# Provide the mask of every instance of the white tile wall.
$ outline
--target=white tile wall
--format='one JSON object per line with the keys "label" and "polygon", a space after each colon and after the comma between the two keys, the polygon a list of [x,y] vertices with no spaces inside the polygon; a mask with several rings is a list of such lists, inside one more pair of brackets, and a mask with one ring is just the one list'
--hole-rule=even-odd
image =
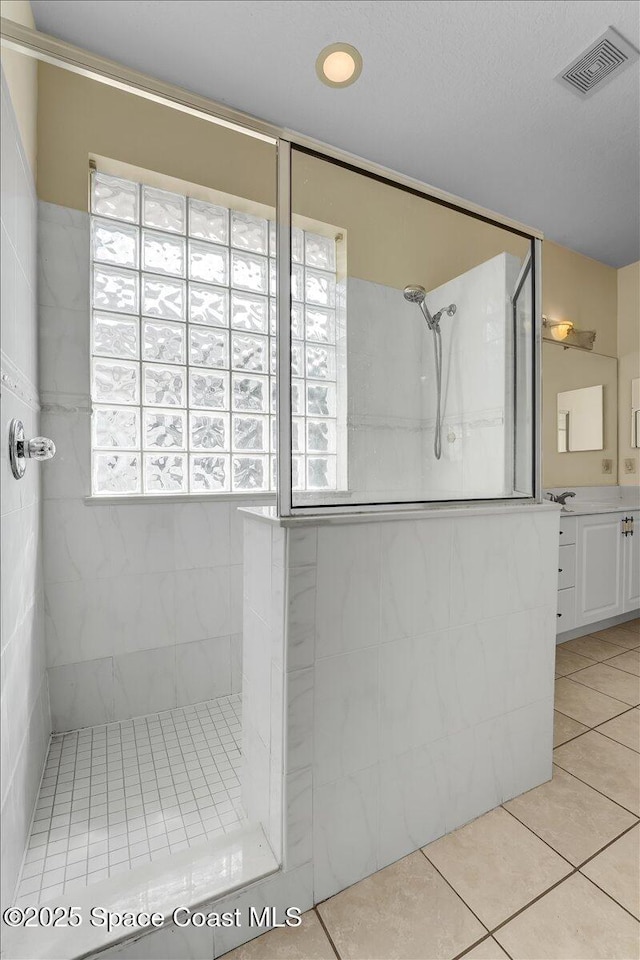
{"label": "white tile wall", "polygon": [[242,670],[243,712],[242,716],[243,748],[242,797],[249,819],[260,823],[277,859],[281,859],[283,837],[284,725],[284,591],[285,579],[283,531],[245,516],[243,596],[244,600]]}
{"label": "white tile wall", "polygon": [[[39,209],[41,387],[43,394],[43,431],[54,438],[58,452],[45,473],[43,516],[47,644],[56,730],[133,716],[155,708],[185,704],[239,691],[241,678],[242,588],[242,527],[235,504],[228,502],[158,503],[87,505],[83,500],[90,492],[89,338],[89,222],[87,214],[40,201]],[[126,670],[133,670],[142,651],[150,672],[163,677],[151,696],[148,684],[126,681]],[[89,678],[94,697],[63,697],[80,675]]]}
{"label": "white tile wall", "polygon": [[2,333],[0,419],[1,555],[2,581],[1,634],[2,715],[1,732],[2,830],[2,871],[1,884],[3,904],[10,902],[18,873],[37,793],[51,728],[44,645],[40,503],[41,466],[32,463],[21,482],[12,478],[7,455],[7,430],[13,416],[22,419],[28,436],[40,434],[37,357],[36,268],[36,201],[33,177],[24,153],[4,73],[1,82],[1,195],[0,217]]}
{"label": "white tile wall", "polygon": [[[312,849],[316,902],[550,777],[555,595],[554,573],[558,517],[553,511],[512,508],[487,516],[324,525],[288,531],[287,726],[284,863],[296,863]],[[311,627],[314,596],[315,631]],[[316,577],[313,561],[316,536]]]}

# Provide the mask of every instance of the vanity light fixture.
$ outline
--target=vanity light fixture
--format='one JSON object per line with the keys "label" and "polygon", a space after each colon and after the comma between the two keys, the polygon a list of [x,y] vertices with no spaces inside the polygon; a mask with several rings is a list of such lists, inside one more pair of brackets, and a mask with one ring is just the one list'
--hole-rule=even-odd
{"label": "vanity light fixture", "polygon": [[552,342],[558,342],[566,348],[573,347],[588,350],[592,350],[596,337],[595,331],[583,331],[576,329],[575,325],[571,321],[559,320],[554,320],[543,315],[543,339]]}
{"label": "vanity light fixture", "polygon": [[363,62],[359,51],[353,46],[347,43],[339,42],[327,46],[322,49],[316,60],[316,71],[319,78],[326,85],[336,88],[346,87],[354,83],[359,77],[362,71]]}
{"label": "vanity light fixture", "polygon": [[573,323],[569,321],[554,321],[544,317],[543,320],[543,326],[548,329],[551,337],[555,340],[560,341],[564,341],[573,329]]}

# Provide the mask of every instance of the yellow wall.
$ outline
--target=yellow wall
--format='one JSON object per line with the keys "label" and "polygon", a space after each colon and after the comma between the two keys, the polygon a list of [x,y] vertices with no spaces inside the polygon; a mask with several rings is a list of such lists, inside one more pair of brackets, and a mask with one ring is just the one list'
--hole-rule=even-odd
{"label": "yellow wall", "polygon": [[[640,261],[617,270],[618,292],[618,347],[619,369],[618,374],[619,396],[619,479],[621,484],[638,484],[640,480],[640,458],[638,448],[631,448],[631,380],[640,376]],[[630,458],[635,465],[635,473],[625,473],[625,460]]]}
{"label": "yellow wall", "polygon": [[[560,344],[544,342],[543,347],[543,423],[542,430],[543,452],[543,483],[545,487],[595,486],[616,484],[617,466],[617,418],[618,396],[616,359],[577,349],[564,349]],[[562,391],[603,384],[604,428],[604,450],[559,453],[557,449],[557,394]],[[612,474],[602,474],[602,458],[612,460]]]}
{"label": "yellow wall", "polygon": [[[572,321],[578,329],[596,331],[596,339],[592,353],[545,343],[543,349],[543,481],[544,487],[571,486],[592,486],[617,484],[617,403],[616,362],[605,358],[615,358],[617,353],[617,270],[546,240],[543,245],[543,313],[551,319]],[[604,384],[604,450],[558,454],[556,440],[556,421],[557,395],[560,391],[599,384]],[[602,458],[614,460],[611,474],[602,473]]]}
{"label": "yellow wall", "polygon": [[[26,155],[34,177],[36,172],[37,136],[37,60],[3,47],[1,48],[1,60]],[[1,0],[0,8],[1,16],[31,28],[35,26],[29,0]]]}

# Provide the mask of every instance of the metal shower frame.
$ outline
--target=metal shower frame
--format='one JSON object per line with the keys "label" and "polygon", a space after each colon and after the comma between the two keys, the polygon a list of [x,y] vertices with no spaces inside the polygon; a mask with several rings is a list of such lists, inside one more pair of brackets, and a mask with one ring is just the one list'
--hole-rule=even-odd
{"label": "metal shower frame", "polygon": [[[442,509],[458,505],[476,504],[480,506],[498,502],[511,504],[541,502],[541,344],[542,340],[541,261],[543,233],[435,187],[314,139],[282,128],[117,63],[2,17],[0,21],[0,39],[5,47],[83,76],[273,144],[277,152],[277,306],[278,449],[277,514],[281,517],[314,517],[319,516]],[[291,283],[290,270],[291,248],[291,179],[293,150],[313,155],[417,196],[446,206],[472,217],[511,231],[527,239],[530,243],[533,275],[533,436],[533,497],[503,498],[455,501],[420,501],[396,503],[293,506],[292,498],[291,467]]]}

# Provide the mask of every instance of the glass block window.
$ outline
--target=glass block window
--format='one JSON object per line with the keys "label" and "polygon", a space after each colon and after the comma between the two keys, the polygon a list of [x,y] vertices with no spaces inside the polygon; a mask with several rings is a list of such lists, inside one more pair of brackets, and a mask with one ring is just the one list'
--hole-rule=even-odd
{"label": "glass block window", "polygon": [[[267,492],[276,488],[276,382],[275,224],[267,219],[93,171],[91,186],[92,330],[92,493],[97,496]],[[292,233],[293,486],[299,490],[335,489],[337,476],[336,262],[335,239],[296,229]]]}

